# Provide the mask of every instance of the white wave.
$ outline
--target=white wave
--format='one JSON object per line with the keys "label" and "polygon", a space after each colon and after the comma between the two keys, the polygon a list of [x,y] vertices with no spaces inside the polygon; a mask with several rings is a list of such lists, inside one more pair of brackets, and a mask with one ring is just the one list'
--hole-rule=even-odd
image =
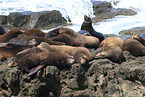
{"label": "white wave", "polygon": [[44,11],[49,10],[47,11],[54,10],[59,10],[66,19],[70,18],[73,24],[79,24],[83,22],[83,18],[84,14],[88,15],[93,16],[92,2],[91,4],[90,0],[1,0],[0,3],[0,14],[3,15],[7,15],[11,12],[15,12],[30,11],[36,12],[40,11]]}

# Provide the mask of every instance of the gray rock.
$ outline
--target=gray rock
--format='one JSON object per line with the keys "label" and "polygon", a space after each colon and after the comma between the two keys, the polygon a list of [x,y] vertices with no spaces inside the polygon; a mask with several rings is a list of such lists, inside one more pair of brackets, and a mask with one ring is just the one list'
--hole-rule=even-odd
{"label": "gray rock", "polygon": [[120,35],[131,35],[135,34],[140,35],[144,33],[145,33],[145,27],[136,27],[126,30],[124,30],[119,32]]}

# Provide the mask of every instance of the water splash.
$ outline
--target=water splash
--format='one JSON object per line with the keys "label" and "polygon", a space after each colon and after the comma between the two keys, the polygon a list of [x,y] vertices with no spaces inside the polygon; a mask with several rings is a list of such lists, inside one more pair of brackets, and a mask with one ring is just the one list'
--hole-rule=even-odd
{"label": "water splash", "polygon": [[70,18],[73,24],[79,24],[83,22],[83,18],[84,14],[89,15],[92,17],[93,17],[93,13],[92,4],[90,1],[91,0],[34,0],[36,1],[32,0],[0,0],[0,15],[7,15],[11,12],[15,12],[30,11],[36,12],[40,11],[44,11],[49,10],[49,11],[54,10],[59,10],[66,19]]}

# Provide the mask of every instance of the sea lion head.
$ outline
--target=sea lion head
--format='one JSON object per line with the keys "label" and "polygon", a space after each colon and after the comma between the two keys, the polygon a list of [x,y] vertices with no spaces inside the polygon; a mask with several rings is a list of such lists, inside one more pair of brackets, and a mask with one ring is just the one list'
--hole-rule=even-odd
{"label": "sea lion head", "polygon": [[41,42],[37,47],[41,48],[50,49],[50,45],[49,44],[45,42]]}
{"label": "sea lion head", "polygon": [[105,51],[100,52],[94,57],[97,59],[102,59],[107,58],[113,62],[118,63],[122,63],[125,59],[124,55],[123,57],[122,49],[119,47],[115,47],[114,49],[114,47],[110,49]]}
{"label": "sea lion head", "polygon": [[89,24],[93,22],[92,21],[91,18],[86,15],[84,15],[84,19],[85,21],[84,22]]}
{"label": "sea lion head", "polygon": [[33,39],[29,41],[28,44],[30,46],[36,46],[38,44],[36,40],[34,39]]}

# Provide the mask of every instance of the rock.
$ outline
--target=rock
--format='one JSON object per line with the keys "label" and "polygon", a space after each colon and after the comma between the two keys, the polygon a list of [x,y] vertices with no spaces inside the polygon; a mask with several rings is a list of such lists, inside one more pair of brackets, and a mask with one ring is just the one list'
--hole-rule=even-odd
{"label": "rock", "polygon": [[99,22],[105,19],[109,19],[114,17],[118,15],[124,15],[127,16],[125,15],[129,16],[137,14],[136,12],[130,9],[118,8],[113,8],[113,7],[110,2],[102,1],[91,0],[93,5],[94,14],[96,17],[92,19],[93,21],[93,23]]}
{"label": "rock", "polygon": [[131,35],[135,34],[140,35],[144,33],[145,33],[145,27],[134,27],[136,28],[127,29],[129,30],[124,30],[119,32],[120,35]]}
{"label": "rock", "polygon": [[113,7],[112,6],[110,2],[103,1],[99,1],[91,0],[91,1],[93,5],[94,14],[97,15],[101,13],[110,12]]}
{"label": "rock", "polygon": [[9,28],[17,27],[23,30],[26,30],[32,28],[47,29],[53,27],[55,27],[59,25],[65,25],[67,24],[65,19],[64,19],[59,11],[55,10],[51,11],[47,11],[37,12],[26,11],[24,12],[13,12],[11,13],[7,16],[0,16],[0,24],[4,26],[5,27],[9,26]]}
{"label": "rock", "polygon": [[[11,68],[11,69],[7,67],[7,63],[3,63],[0,67],[0,72],[1,70],[0,77],[0,96],[13,96],[24,97],[29,96],[42,97],[103,97],[113,96],[116,97],[128,97],[130,96],[141,97],[145,96],[145,59],[144,61],[145,56],[137,57],[132,56],[128,51],[123,51],[123,55],[125,56],[126,60],[126,61],[120,64],[114,63],[111,61],[107,59],[95,59],[87,64],[83,65],[79,65],[78,63],[71,65],[73,66],[69,69],[64,70],[60,70],[55,66],[48,66],[43,69],[39,70],[35,75],[29,76],[25,75],[15,68]],[[94,54],[98,51],[96,50],[91,50]]]}

